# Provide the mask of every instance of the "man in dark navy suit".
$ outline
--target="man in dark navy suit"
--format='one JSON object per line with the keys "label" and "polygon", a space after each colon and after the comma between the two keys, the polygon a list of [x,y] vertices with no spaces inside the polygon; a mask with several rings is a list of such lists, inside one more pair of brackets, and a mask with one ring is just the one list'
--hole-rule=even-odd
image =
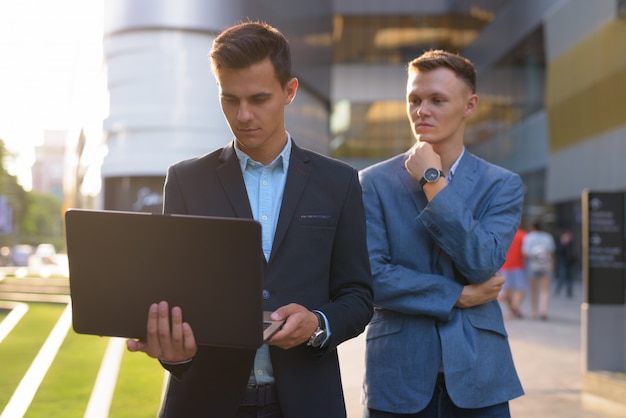
{"label": "man in dark navy suit", "polygon": [[298,80],[292,77],[289,46],[284,36],[276,29],[262,22],[245,22],[226,29],[215,39],[211,53],[212,67],[217,79],[222,110],[235,138],[223,148],[203,156],[177,163],[169,168],[164,191],[164,213],[250,218],[261,222],[264,257],[264,309],[273,311],[273,319],[287,319],[282,329],[257,351],[197,346],[192,329],[184,320],[180,307],[171,307],[164,301],[149,307],[147,341],[128,340],[129,351],[142,351],[159,360],[172,374],[161,412],[162,417],[278,417],[293,418],[346,417],[336,346],[361,333],[372,316],[372,286],[366,242],[365,218],[357,170],[343,163],[298,147],[285,128],[284,111],[296,95]]}

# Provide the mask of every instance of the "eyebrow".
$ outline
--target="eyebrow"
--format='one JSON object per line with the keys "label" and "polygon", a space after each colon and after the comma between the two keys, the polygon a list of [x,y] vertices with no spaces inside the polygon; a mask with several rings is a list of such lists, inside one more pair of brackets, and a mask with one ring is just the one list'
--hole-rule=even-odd
{"label": "eyebrow", "polygon": [[[268,97],[269,97],[273,94],[266,92],[259,92],[261,93],[256,93],[248,97],[250,99],[260,99]],[[239,100],[239,99],[240,98],[233,94],[227,93],[222,93],[221,96],[225,98],[231,98]]]}

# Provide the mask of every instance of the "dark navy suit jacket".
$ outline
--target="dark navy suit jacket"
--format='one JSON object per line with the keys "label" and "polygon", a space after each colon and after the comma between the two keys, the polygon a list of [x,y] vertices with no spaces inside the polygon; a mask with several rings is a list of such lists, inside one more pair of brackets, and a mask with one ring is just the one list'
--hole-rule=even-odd
{"label": "dark navy suit jacket", "polygon": [[[361,333],[372,316],[372,286],[366,242],[365,218],[358,175],[355,169],[343,163],[300,148],[293,144],[280,213],[270,258],[264,267],[264,309],[270,311],[290,303],[298,303],[309,309],[319,309],[327,316],[332,332],[331,338],[322,350],[303,345],[287,350],[269,347],[282,413],[287,418],[342,417],[346,414],[336,347],[342,342]],[[246,386],[253,363],[255,351],[230,349],[202,346],[188,366],[168,367],[177,378],[171,378],[161,413],[165,417],[212,417],[225,418],[234,416]],[[168,213],[247,218],[253,217],[239,163],[232,144],[201,157],[180,162],[169,168],[164,191],[164,211]]]}

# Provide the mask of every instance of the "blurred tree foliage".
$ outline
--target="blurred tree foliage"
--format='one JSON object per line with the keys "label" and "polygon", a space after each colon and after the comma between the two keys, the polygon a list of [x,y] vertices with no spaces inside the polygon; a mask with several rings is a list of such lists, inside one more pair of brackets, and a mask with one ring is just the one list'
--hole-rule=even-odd
{"label": "blurred tree foliage", "polygon": [[2,206],[2,200],[6,203],[3,209],[11,208],[8,212],[3,214],[10,224],[10,228],[0,228],[0,246],[12,246],[18,244],[24,244],[37,245],[44,242],[54,244],[57,250],[62,250],[64,246],[64,238],[62,217],[61,212],[63,203],[53,195],[30,191],[26,191],[18,182],[17,177],[7,172],[6,165],[6,159],[12,156],[5,146],[4,141],[0,138],[0,206]]}

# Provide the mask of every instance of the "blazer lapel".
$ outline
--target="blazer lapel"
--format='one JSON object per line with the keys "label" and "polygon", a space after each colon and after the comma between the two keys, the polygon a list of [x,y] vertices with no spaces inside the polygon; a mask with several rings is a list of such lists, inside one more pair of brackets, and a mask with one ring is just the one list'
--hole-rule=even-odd
{"label": "blazer lapel", "polygon": [[228,199],[237,218],[253,218],[252,212],[248,198],[246,189],[238,159],[232,144],[225,147],[220,156],[220,160],[224,163],[217,167],[216,171],[222,185],[224,192]]}
{"label": "blazer lapel", "polygon": [[458,165],[451,183],[450,183],[448,187],[452,187],[456,194],[462,197],[462,200],[467,201],[476,186],[478,179],[477,173],[478,167],[478,162],[477,158],[466,150]]}
{"label": "blazer lapel", "polygon": [[301,148],[297,147],[292,140],[292,147],[289,165],[278,222],[275,233],[270,260],[279,247],[292,220],[296,209],[307,182],[310,174],[309,159]]}

